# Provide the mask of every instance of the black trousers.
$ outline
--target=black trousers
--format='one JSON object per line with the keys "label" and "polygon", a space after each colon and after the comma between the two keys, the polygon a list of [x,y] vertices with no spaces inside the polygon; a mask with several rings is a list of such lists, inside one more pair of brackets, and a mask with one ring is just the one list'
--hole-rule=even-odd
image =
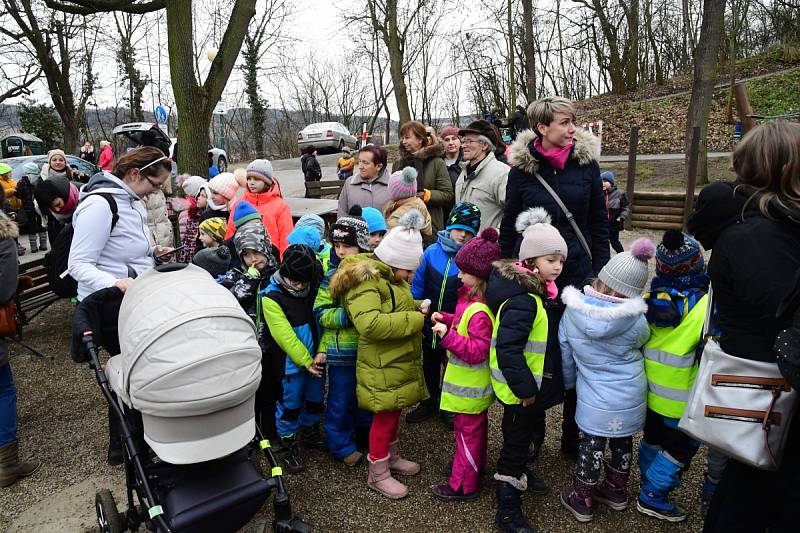
{"label": "black trousers", "polygon": [[671,419],[669,419],[649,409],[648,408],[644,430],[643,439],[648,445],[660,447],[665,451],[673,458],[684,465],[684,469],[688,469],[691,461],[698,449],[699,443],[677,428],[677,419],[674,427],[666,422]]}
{"label": "black trousers", "polygon": [[609,241],[612,248],[615,252],[619,253],[624,251],[624,248],[619,239],[619,224],[615,221],[609,221]]}
{"label": "black trousers", "polygon": [[436,348],[431,347],[430,341],[423,341],[423,371],[426,384],[430,397],[428,401],[434,403],[438,407],[441,394],[441,371],[443,363],[446,361],[446,351],[437,344]]}
{"label": "black trousers", "polygon": [[575,420],[577,405],[577,397],[575,389],[570,389],[565,392],[563,407],[561,446],[563,449],[567,449],[577,451],[579,436],[579,429]]}
{"label": "black trousers", "polygon": [[498,474],[519,479],[526,470],[526,464],[528,460],[530,445],[540,435],[544,436],[544,412],[533,410],[525,410],[503,404],[504,411],[501,426],[503,437],[503,444],[498,458],[497,469]]}
{"label": "black trousers", "polygon": [[285,357],[277,357],[262,350],[262,378],[256,391],[255,408],[256,422],[264,435],[268,438],[273,439],[277,438],[276,415],[277,402],[283,397],[283,389],[282,380],[285,370]]}

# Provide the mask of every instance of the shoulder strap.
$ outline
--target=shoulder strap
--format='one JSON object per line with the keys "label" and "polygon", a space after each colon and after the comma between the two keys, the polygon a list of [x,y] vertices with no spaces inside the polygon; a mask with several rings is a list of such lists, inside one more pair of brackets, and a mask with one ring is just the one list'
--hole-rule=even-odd
{"label": "shoulder strap", "polygon": [[112,193],[99,192],[95,193],[90,193],[88,196],[96,195],[104,198],[108,204],[112,215],[111,227],[110,232],[114,232],[113,231],[119,219],[118,211],[118,207],[115,199]]}
{"label": "shoulder strap", "polygon": [[704,323],[702,331],[702,338],[704,341],[709,339],[714,330],[714,324],[715,316],[714,309],[713,288],[709,283],[709,290],[707,294],[707,305]]}
{"label": "shoulder strap", "polygon": [[575,221],[572,213],[567,208],[558,195],[553,189],[539,173],[535,172],[534,174],[545,189],[549,193],[566,217],[573,229],[580,243],[590,260],[592,260],[592,254],[585,238],[582,232]]}

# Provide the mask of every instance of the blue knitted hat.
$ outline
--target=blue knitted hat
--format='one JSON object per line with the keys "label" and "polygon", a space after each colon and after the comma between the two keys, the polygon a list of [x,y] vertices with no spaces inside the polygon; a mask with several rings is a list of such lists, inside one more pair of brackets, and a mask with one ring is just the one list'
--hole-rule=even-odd
{"label": "blue knitted hat", "polygon": [[705,269],[705,262],[698,242],[692,237],[678,230],[668,230],[664,235],[656,250],[656,274],[665,277],[673,277],[686,276],[703,273]]}
{"label": "blue knitted hat", "polygon": [[316,229],[310,226],[301,226],[296,228],[288,235],[287,240],[290,245],[296,244],[308,246],[312,250],[316,251],[320,248],[321,238]]}
{"label": "blue knitted hat", "polygon": [[368,230],[370,234],[382,231],[385,232],[388,230],[384,217],[379,210],[372,207],[364,207],[361,215],[366,221],[368,226]]}
{"label": "blue knitted hat", "polygon": [[261,216],[255,208],[247,201],[240,201],[234,210],[234,224],[237,229],[246,223],[253,220],[261,220]]}
{"label": "blue knitted hat", "polygon": [[302,227],[311,227],[315,229],[319,234],[322,239],[325,233],[325,222],[319,215],[311,213],[313,214],[307,214],[300,217],[295,225],[295,229]]}
{"label": "blue knitted hat", "polygon": [[481,213],[479,208],[474,204],[467,202],[458,202],[451,211],[446,222],[446,230],[458,229],[462,229],[469,232],[474,236],[479,232],[481,221]]}
{"label": "blue knitted hat", "polygon": [[600,176],[602,181],[606,181],[610,182],[612,186],[616,186],[615,177],[613,172],[611,171],[605,171],[600,174]]}

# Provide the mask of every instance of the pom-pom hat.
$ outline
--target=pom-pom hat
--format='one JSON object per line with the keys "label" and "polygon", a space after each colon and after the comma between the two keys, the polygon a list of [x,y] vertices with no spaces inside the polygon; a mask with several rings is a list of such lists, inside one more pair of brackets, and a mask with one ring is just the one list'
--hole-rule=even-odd
{"label": "pom-pom hat", "polygon": [[455,256],[455,260],[456,264],[460,270],[484,280],[488,280],[491,270],[493,262],[499,260],[501,256],[501,250],[498,242],[499,234],[495,228],[487,227],[482,230],[478,236],[472,239],[462,246]]}
{"label": "pom-pom hat", "polygon": [[208,187],[212,193],[216,193],[221,195],[229,201],[233,200],[239,187],[238,183],[232,173],[227,172],[223,172],[208,181]]}
{"label": "pom-pom hat", "polygon": [[661,276],[672,277],[678,277],[699,274],[705,272],[705,262],[699,245],[694,238],[678,230],[668,230],[664,235],[656,250],[656,273]]}
{"label": "pom-pom hat", "polygon": [[357,205],[352,207],[348,215],[340,218],[331,226],[330,239],[332,243],[340,242],[349,245],[356,246],[363,251],[370,251],[371,247],[369,241],[369,231],[367,223],[361,216],[362,212],[361,207]]}
{"label": "pom-pom hat", "polygon": [[598,275],[598,279],[611,289],[618,293],[630,298],[642,295],[649,277],[648,261],[653,258],[656,252],[655,246],[649,239],[641,238],[633,242],[630,250],[615,255],[602,269]]}
{"label": "pom-pom hat", "polygon": [[193,263],[209,272],[215,278],[227,272],[229,268],[231,256],[229,248],[226,245],[213,248],[206,248],[198,251],[192,260]]}
{"label": "pom-pom hat", "polygon": [[567,243],[556,228],[551,225],[551,217],[544,208],[535,207],[522,212],[516,219],[516,230],[521,233],[523,237],[519,253],[519,261],[550,255],[561,255],[566,259],[568,252]]}
{"label": "pom-pom hat", "polygon": [[392,173],[388,181],[387,187],[390,195],[393,200],[398,200],[412,197],[417,194],[417,170],[413,167],[406,167],[399,171]]}
{"label": "pom-pom hat", "polygon": [[420,265],[423,251],[422,244],[422,237],[420,231],[424,223],[424,219],[420,211],[416,209],[412,209],[399,218],[399,224],[393,228],[387,234],[374,251],[375,256],[384,263],[392,267],[408,270],[416,270]]}

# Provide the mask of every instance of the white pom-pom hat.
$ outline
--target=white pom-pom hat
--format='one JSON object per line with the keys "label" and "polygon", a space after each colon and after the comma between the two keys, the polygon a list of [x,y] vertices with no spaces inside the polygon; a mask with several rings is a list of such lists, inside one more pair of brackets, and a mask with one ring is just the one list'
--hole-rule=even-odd
{"label": "white pom-pom hat", "polygon": [[522,233],[523,239],[520,247],[519,256],[520,261],[550,255],[562,255],[566,260],[568,253],[567,243],[556,228],[551,225],[551,217],[543,207],[533,207],[523,212],[517,217],[516,224],[517,231]]}
{"label": "white pom-pom hat", "polygon": [[416,270],[420,265],[423,251],[422,238],[420,231],[424,223],[424,219],[420,211],[416,209],[412,209],[400,218],[398,226],[391,229],[374,251],[375,255],[384,263],[392,267],[408,270]]}

